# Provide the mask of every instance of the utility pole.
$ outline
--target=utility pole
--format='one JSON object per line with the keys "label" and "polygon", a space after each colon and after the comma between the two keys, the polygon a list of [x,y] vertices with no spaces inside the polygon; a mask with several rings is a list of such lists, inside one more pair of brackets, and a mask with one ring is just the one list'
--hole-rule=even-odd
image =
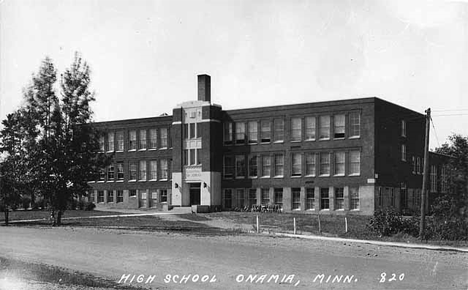
{"label": "utility pole", "polygon": [[424,154],[423,171],[423,180],[421,196],[421,212],[420,229],[419,236],[422,241],[425,234],[425,210],[426,204],[427,188],[429,172],[429,134],[430,130],[431,110],[429,107],[426,111],[426,117],[425,140]]}

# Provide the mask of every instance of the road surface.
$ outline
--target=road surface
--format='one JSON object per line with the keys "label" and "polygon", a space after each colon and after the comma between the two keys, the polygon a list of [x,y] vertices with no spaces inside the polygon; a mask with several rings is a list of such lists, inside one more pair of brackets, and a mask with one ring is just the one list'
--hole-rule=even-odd
{"label": "road surface", "polygon": [[67,227],[56,228],[0,227],[0,256],[64,267],[72,270],[85,272],[124,283],[152,289],[468,289],[468,254],[456,252],[410,249],[327,241],[318,241],[250,235],[226,236],[201,236],[166,233],[151,233]]}

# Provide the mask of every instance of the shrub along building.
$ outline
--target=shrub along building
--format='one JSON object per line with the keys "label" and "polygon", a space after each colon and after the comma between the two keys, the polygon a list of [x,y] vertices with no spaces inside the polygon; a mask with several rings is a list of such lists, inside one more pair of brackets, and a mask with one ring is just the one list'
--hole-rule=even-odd
{"label": "shrub along building", "polygon": [[[211,103],[211,83],[209,75],[198,75],[198,99],[177,105],[170,116],[94,123],[104,133],[100,140],[101,150],[115,155],[113,164],[101,171],[99,180],[90,182],[93,188],[89,197],[98,207],[117,208],[183,207],[197,205],[198,210],[245,208],[254,205],[277,205],[285,211],[296,211],[314,213],[352,213],[370,215],[378,208],[393,207],[400,211],[418,209],[420,204],[424,148],[425,116],[421,114],[378,98],[365,98],[223,111],[222,106]],[[443,156],[431,154],[431,175],[429,202],[438,192],[446,190],[446,183],[439,182],[444,174]]]}

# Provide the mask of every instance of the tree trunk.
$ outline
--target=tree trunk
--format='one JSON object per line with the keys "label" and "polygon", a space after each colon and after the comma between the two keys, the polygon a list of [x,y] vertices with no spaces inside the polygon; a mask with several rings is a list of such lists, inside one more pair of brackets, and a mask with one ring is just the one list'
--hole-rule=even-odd
{"label": "tree trunk", "polygon": [[9,224],[9,210],[7,206],[5,206],[4,210],[5,222],[5,226],[8,226]]}
{"label": "tree trunk", "polygon": [[57,220],[56,224],[57,226],[61,226],[61,224],[62,214],[63,214],[62,210],[58,210],[57,215]]}
{"label": "tree trunk", "polygon": [[51,224],[52,226],[56,226],[55,210],[53,209],[51,210],[51,214],[50,218]]}

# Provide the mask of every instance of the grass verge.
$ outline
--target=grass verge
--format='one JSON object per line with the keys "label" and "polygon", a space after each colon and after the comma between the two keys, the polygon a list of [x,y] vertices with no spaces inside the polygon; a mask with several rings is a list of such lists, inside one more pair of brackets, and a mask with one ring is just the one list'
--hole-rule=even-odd
{"label": "grass verge", "polygon": [[[46,219],[50,219],[50,211],[44,210],[18,210],[9,212],[9,222],[20,220]],[[106,211],[95,211],[73,210],[66,210],[63,216],[64,218],[69,217],[83,217],[94,216],[109,215],[122,214],[118,212]],[[4,212],[0,212],[0,222],[4,223]]]}

